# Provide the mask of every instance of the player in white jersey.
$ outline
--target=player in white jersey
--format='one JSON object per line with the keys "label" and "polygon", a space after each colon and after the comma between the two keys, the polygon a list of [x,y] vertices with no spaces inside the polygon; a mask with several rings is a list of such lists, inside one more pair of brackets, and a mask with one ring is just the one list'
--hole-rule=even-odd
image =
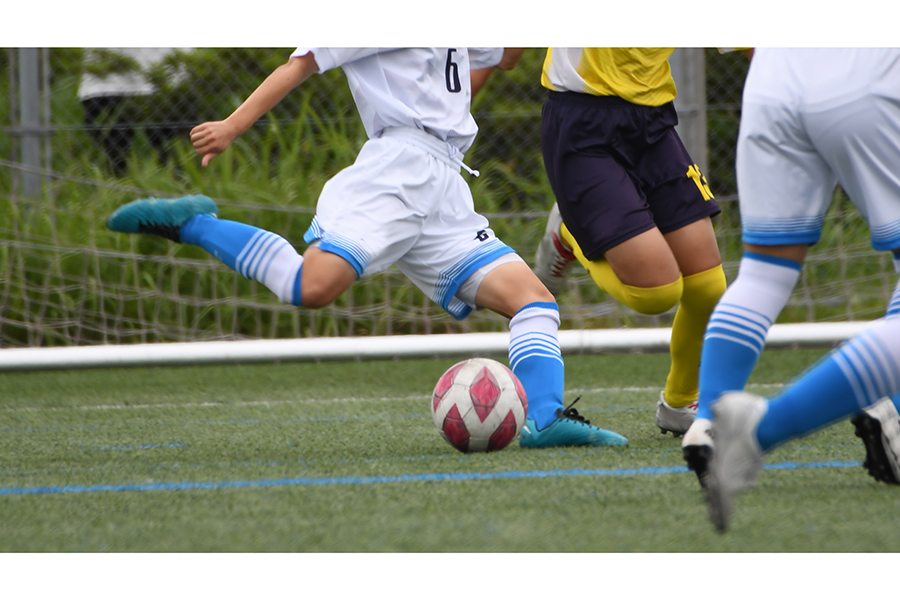
{"label": "player in white jersey", "polygon": [[711,519],[720,530],[728,526],[735,494],[753,485],[762,466],[763,455],[780,444],[855,414],[854,423],[867,448],[866,467],[877,480],[900,484],[900,419],[895,406],[900,385],[900,287],[896,287],[885,318],[842,346],[770,401],[742,392],[762,350],[768,329],[783,309],[797,281],[808,247],[819,240],[825,215],[838,182],[869,223],[873,248],[893,251],[896,269],[900,269],[900,49],[859,48],[855,49],[760,49],[755,52],[745,86],[737,153],[737,178],[745,248],[738,275],[710,317],[701,358],[700,394],[716,399],[706,487]]}
{"label": "player in white jersey", "polygon": [[355,162],[327,182],[318,201],[315,218],[303,239],[311,245],[302,256],[282,236],[241,223],[217,219],[217,206],[205,196],[137,200],[119,208],[106,223],[114,231],[162,235],[174,241],[198,245],[236,271],[267,286],[284,302],[311,308],[327,306],[359,278],[397,265],[422,291],[456,318],[464,318],[474,308],[488,308],[510,318],[510,365],[526,390],[530,410],[519,442],[526,447],[625,445],[626,438],[593,425],[563,403],[564,368],[558,341],[559,312],[554,299],[518,255],[495,236],[486,219],[475,211],[471,192],[460,171],[478,174],[464,164],[464,155],[478,131],[470,112],[470,67],[512,67],[520,54],[517,50],[450,48],[385,49],[381,48],[298,48],[284,65],[275,70],[233,114],[223,121],[203,123],[192,130],[191,139],[205,166],[257,120],[312,74],[342,67],[369,138]]}

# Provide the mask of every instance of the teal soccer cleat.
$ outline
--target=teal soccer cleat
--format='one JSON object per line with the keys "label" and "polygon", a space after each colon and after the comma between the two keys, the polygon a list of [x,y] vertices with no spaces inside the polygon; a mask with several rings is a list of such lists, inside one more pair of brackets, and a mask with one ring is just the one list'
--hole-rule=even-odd
{"label": "teal soccer cleat", "polygon": [[623,436],[614,432],[596,427],[583,417],[572,407],[580,398],[579,396],[569,407],[564,410],[556,409],[557,419],[542,430],[538,430],[535,421],[529,418],[522,429],[520,436],[520,446],[527,448],[542,448],[584,446],[628,446],[628,440]]}
{"label": "teal soccer cleat", "polygon": [[172,199],[148,198],[135,200],[120,207],[109,216],[106,222],[107,228],[113,231],[125,233],[141,233],[159,235],[175,242],[180,242],[180,228],[195,216],[202,214],[217,216],[218,208],[214,201],[204,195],[190,195]]}

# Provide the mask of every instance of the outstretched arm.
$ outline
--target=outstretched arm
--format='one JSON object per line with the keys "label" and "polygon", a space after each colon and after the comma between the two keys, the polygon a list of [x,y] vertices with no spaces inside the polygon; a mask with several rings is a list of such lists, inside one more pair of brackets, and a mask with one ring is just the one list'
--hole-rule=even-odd
{"label": "outstretched arm", "polygon": [[318,66],[311,52],[303,56],[293,57],[270,74],[244,102],[228,117],[223,121],[206,122],[192,129],[190,133],[190,139],[197,153],[202,156],[202,166],[206,167],[212,158],[223,152],[229,145],[263,115],[273,108],[293,89],[318,70]]}

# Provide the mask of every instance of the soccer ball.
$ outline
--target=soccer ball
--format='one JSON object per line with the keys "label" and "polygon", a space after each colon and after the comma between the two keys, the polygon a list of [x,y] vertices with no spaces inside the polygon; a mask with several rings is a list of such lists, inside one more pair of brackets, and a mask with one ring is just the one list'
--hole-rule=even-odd
{"label": "soccer ball", "polygon": [[500,450],[512,442],[519,434],[525,422],[527,411],[527,398],[521,383],[509,368],[494,360],[483,358],[473,358],[458,363],[447,370],[439,380],[434,390],[432,401],[432,415],[435,426],[440,434],[451,446],[464,453]]}

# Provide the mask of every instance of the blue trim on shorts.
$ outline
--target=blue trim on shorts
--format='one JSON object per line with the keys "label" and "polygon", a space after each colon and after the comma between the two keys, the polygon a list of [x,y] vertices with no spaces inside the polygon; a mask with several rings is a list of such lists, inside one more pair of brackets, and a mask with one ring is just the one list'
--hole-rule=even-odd
{"label": "blue trim on shorts", "polygon": [[324,232],[318,222],[317,217],[314,217],[309,227],[305,233],[303,237],[304,242],[308,244],[315,241],[320,240]]}
{"label": "blue trim on shorts", "polygon": [[462,259],[448,271],[441,274],[441,279],[436,283],[433,300],[451,315],[460,320],[464,318],[471,312],[472,308],[455,297],[460,286],[478,269],[509,253],[514,253],[513,249],[495,238]]}
{"label": "blue trim on shorts", "polygon": [[878,226],[870,226],[871,237],[873,249],[881,251],[900,248],[900,220]]}
{"label": "blue trim on shorts", "polygon": [[793,269],[797,271],[800,271],[802,267],[801,263],[788,259],[745,250],[743,257],[762,262]]}
{"label": "blue trim on shorts", "polygon": [[825,213],[809,216],[805,216],[758,218],[742,218],[742,241],[747,244],[770,246],[781,245],[812,245],[818,242],[821,236],[825,217]]}
{"label": "blue trim on shorts", "polygon": [[756,232],[743,231],[742,238],[743,243],[748,244],[764,246],[795,245],[813,245],[818,242],[821,236],[821,231],[791,234],[783,233],[771,233],[767,234]]}
{"label": "blue trim on shorts", "polygon": [[327,251],[343,258],[347,261],[357,274],[357,278],[361,277],[364,270],[368,263],[367,258],[362,258],[355,252],[355,248],[342,243],[340,240],[332,239],[323,239],[318,246],[319,250]]}
{"label": "blue trim on shorts", "polygon": [[897,248],[900,248],[900,236],[899,236],[888,239],[882,238],[872,238],[872,246],[875,251],[892,251]]}
{"label": "blue trim on shorts", "polygon": [[362,276],[364,270],[371,260],[369,253],[358,244],[349,238],[332,233],[324,232],[318,222],[316,216],[303,236],[305,243],[320,242],[318,248],[344,258],[356,272],[358,278]]}

